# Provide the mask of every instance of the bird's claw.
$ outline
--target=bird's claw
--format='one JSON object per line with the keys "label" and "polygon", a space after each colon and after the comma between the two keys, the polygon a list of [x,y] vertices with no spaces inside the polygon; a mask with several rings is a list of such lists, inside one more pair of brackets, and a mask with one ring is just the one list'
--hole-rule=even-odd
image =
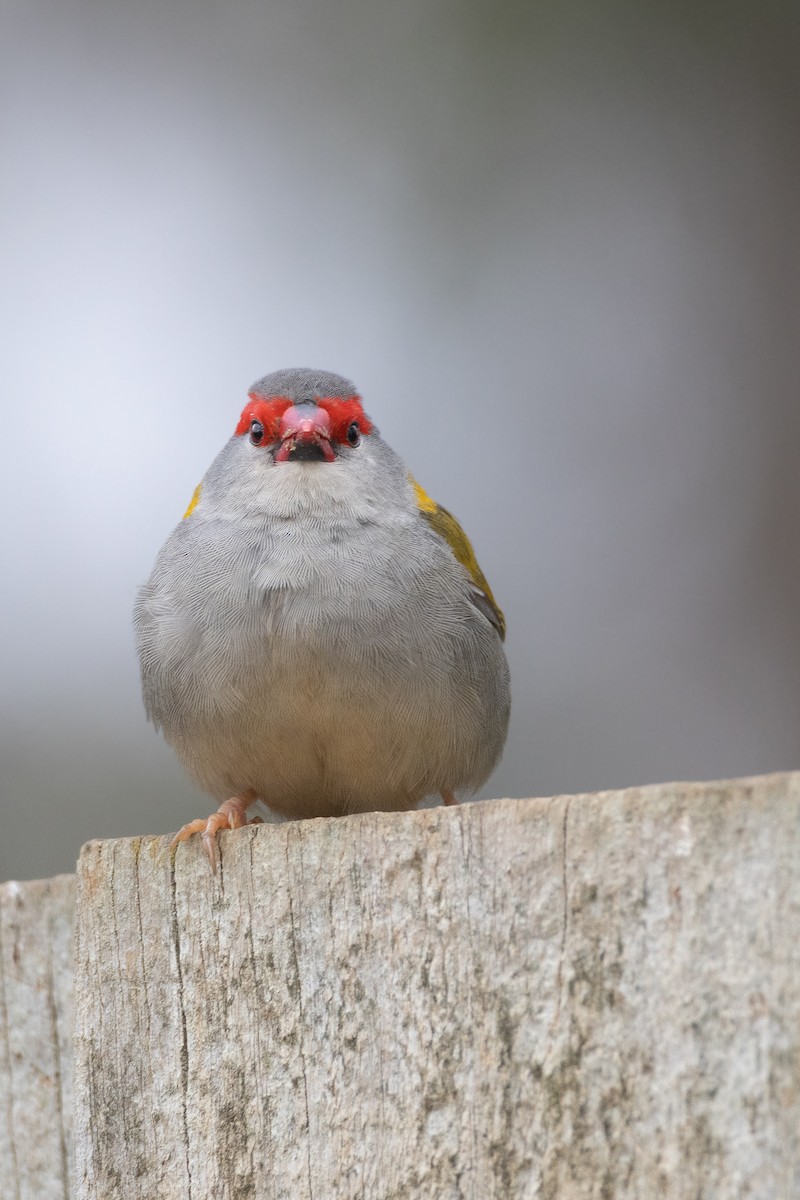
{"label": "bird's claw", "polygon": [[219,808],[207,818],[199,818],[184,825],[176,834],[172,840],[170,849],[174,850],[179,844],[198,832],[202,834],[202,841],[213,872],[216,873],[218,858],[217,835],[220,830],[227,829],[233,830],[241,828],[248,824],[257,824],[262,822],[260,816],[248,821],[247,809],[256,799],[255,793],[249,790],[243,794],[232,797],[220,804]]}

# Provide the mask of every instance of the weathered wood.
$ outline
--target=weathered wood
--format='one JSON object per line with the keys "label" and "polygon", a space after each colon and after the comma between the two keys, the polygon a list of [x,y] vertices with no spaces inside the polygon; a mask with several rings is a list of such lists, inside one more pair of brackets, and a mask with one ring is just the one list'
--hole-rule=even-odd
{"label": "weathered wood", "polygon": [[181,845],[173,868],[162,839],[90,843],[81,856],[76,992],[76,1129],[78,1200],[263,1200],[431,1200],[668,1198],[789,1200],[800,1192],[800,774],[721,784],[678,784],[546,801],[492,801],[472,806],[248,828],[222,837],[222,869],[213,878],[199,844]]}
{"label": "weathered wood", "polygon": [[72,939],[74,922],[75,876],[61,876],[49,880],[20,883],[11,882],[0,886],[0,1196],[5,1200],[69,1200],[72,1194]]}

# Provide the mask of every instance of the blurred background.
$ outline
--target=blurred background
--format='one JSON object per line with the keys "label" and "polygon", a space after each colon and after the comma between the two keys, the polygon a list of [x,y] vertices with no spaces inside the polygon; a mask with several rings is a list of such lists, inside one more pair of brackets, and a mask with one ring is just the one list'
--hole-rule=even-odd
{"label": "blurred background", "polygon": [[232,431],[252,380],[275,368],[309,364],[354,378],[376,423],[430,493],[460,516],[507,616],[514,702],[507,753],[483,795],[544,795],[683,778],[714,778],[800,767],[800,418],[797,383],[800,180],[800,9],[777,0],[730,3],[371,0],[5,0],[0,38],[2,415],[0,636],[0,880],[69,871],[85,839],[170,831],[210,809],[142,713],[130,617],[136,591],[212,458]]}

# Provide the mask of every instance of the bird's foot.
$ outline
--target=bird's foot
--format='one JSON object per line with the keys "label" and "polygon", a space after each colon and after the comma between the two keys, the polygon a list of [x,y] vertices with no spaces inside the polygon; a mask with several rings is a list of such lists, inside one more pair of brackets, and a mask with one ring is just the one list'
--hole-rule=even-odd
{"label": "bird's foot", "polygon": [[172,850],[181,842],[198,833],[202,833],[202,840],[213,872],[216,873],[218,856],[217,841],[217,833],[224,829],[235,830],[249,824],[262,823],[259,817],[248,820],[247,809],[258,798],[252,788],[247,790],[222,802],[217,810],[207,818],[201,818],[185,824],[174,837],[171,843]]}
{"label": "bird's foot", "polygon": [[459,803],[453,792],[449,790],[445,790],[440,793],[445,806],[455,806]]}

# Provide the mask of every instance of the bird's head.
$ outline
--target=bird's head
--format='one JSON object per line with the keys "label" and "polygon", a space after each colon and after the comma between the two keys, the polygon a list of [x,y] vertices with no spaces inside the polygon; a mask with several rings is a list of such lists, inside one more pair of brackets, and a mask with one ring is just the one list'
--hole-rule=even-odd
{"label": "bird's head", "polygon": [[234,434],[210,468],[185,514],[203,513],[259,521],[265,513],[281,518],[304,514],[333,525],[343,520],[370,519],[400,498],[406,504],[409,488],[403,463],[381,439],[352,383],[339,375],[306,369],[280,371],[266,376],[252,386]]}
{"label": "bird's head", "polygon": [[267,376],[252,387],[236,428],[236,437],[245,438],[262,453],[270,456],[273,463],[332,463],[358,449],[363,440],[373,429],[372,423],[365,413],[360,399],[350,382],[340,376],[304,371],[284,371]]}

